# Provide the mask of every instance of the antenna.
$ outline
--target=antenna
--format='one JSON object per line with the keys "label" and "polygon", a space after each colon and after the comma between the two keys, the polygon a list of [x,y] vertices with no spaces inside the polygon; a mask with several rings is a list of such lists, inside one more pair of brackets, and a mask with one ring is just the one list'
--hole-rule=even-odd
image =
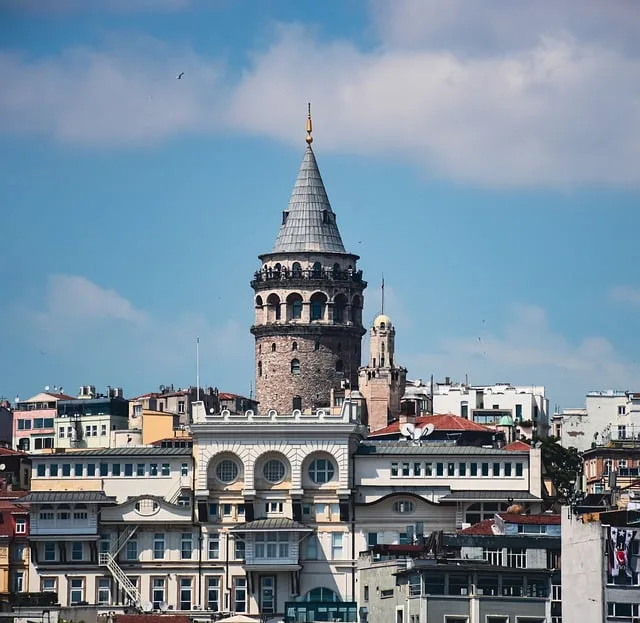
{"label": "antenna", "polygon": [[196,381],[197,401],[201,400],[200,399],[200,383],[199,360],[199,337],[197,337],[196,342]]}
{"label": "antenna", "polygon": [[381,314],[384,314],[384,275],[382,275],[381,292]]}

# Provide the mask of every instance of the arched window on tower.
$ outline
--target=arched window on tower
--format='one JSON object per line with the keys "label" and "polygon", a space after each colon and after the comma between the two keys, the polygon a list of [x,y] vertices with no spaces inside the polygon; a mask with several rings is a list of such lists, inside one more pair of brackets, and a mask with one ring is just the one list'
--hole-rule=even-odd
{"label": "arched window on tower", "polygon": [[301,264],[298,262],[294,262],[292,265],[292,274],[294,278],[300,278],[302,277],[302,273]]}
{"label": "arched window on tower", "polygon": [[268,296],[267,301],[267,322],[273,322],[281,320],[281,306],[280,299],[278,295],[273,293]]}
{"label": "arched window on tower", "polygon": [[294,395],[292,399],[292,409],[295,410],[302,410],[302,400],[301,396],[298,395]]}
{"label": "arched window on tower", "polygon": [[271,351],[274,352],[276,352],[276,343],[272,343],[271,347]]}
{"label": "arched window on tower", "polygon": [[344,294],[339,294],[335,296],[333,306],[333,323],[343,323],[345,319],[345,311],[347,300]]}
{"label": "arched window on tower", "polygon": [[292,351],[297,351],[298,349],[298,345],[296,341],[295,340],[292,344]]}
{"label": "arched window on tower", "polygon": [[334,263],[332,270],[332,275],[334,279],[338,279],[340,276],[341,268],[339,263]]}
{"label": "arched window on tower", "polygon": [[362,306],[362,302],[360,297],[356,295],[352,298],[351,313],[351,322],[356,325],[361,323]]}
{"label": "arched window on tower", "polygon": [[320,262],[315,262],[312,267],[312,277],[316,279],[320,278],[322,273],[322,266]]}
{"label": "arched window on tower", "polygon": [[291,362],[290,367],[292,376],[293,375],[300,375],[300,361],[297,359],[293,359]]}
{"label": "arched window on tower", "polygon": [[302,309],[303,303],[302,296],[298,293],[291,293],[287,298],[287,319],[290,320],[301,319],[302,315]]}
{"label": "arched window on tower", "polygon": [[323,320],[324,318],[325,309],[327,298],[323,293],[314,293],[311,298],[311,321],[318,320]]}
{"label": "arched window on tower", "polygon": [[320,349],[320,341],[318,340],[316,340],[314,344],[314,351],[319,351]]}
{"label": "arched window on tower", "polygon": [[260,360],[258,363],[258,377],[262,377],[262,363]]}

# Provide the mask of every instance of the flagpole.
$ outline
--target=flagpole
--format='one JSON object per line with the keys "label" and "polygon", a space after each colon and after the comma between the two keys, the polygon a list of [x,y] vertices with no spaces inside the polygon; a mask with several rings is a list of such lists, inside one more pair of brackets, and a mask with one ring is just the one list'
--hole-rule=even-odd
{"label": "flagpole", "polygon": [[201,400],[200,399],[200,382],[199,359],[199,337],[197,337],[196,346],[196,381],[197,397],[197,401]]}

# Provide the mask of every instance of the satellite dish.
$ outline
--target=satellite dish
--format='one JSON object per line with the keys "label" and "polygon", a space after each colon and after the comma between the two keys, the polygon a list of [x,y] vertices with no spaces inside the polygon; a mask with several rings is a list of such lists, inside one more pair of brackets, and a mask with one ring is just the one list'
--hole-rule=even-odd
{"label": "satellite dish", "polygon": [[5,471],[6,467],[7,466],[3,463],[1,464],[0,465],[0,471]]}
{"label": "satellite dish", "polygon": [[420,439],[423,433],[423,429],[418,427],[415,427],[413,431],[413,439],[417,441],[418,440]]}
{"label": "satellite dish", "polygon": [[210,408],[209,411],[210,414],[214,414],[214,408]]}
{"label": "satellite dish", "polygon": [[435,428],[434,423],[430,423],[425,426],[423,430],[422,437],[426,437],[432,434]]}
{"label": "satellite dish", "polygon": [[153,606],[152,602],[148,601],[144,601],[141,606],[143,611],[146,612],[151,612],[153,608]]}
{"label": "satellite dish", "polygon": [[169,606],[167,602],[162,602],[160,605],[160,609],[162,612],[166,612],[169,608]]}
{"label": "satellite dish", "polygon": [[413,436],[414,430],[415,430],[415,426],[411,423],[410,422],[406,422],[401,425],[400,430],[401,435],[408,438]]}
{"label": "satellite dish", "polygon": [[49,387],[48,385],[44,387],[45,391],[49,391],[50,389],[50,385]]}

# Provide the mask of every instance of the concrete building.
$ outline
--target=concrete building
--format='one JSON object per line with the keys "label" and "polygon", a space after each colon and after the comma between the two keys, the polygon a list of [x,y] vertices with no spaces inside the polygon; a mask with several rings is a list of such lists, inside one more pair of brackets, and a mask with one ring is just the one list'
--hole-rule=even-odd
{"label": "concrete building", "polygon": [[639,543],[637,526],[640,521],[640,512],[633,510],[609,510],[593,513],[565,507],[562,514],[562,555],[563,623],[584,623],[588,621],[619,622],[640,620],[640,595],[638,543]]}
{"label": "concrete building", "polygon": [[584,451],[595,445],[602,445],[611,440],[621,440],[640,439],[640,393],[625,391],[608,390],[589,392],[586,397],[584,409],[567,409],[561,413],[553,414],[552,425],[553,434],[559,438],[562,445],[566,447],[574,446],[580,451]]}
{"label": "concrete building", "polygon": [[456,383],[447,378],[444,383],[435,383],[433,391],[433,413],[449,413],[470,419],[480,424],[497,426],[505,415],[511,417],[516,433],[516,438],[531,438],[534,432],[540,437],[547,435],[549,430],[549,407],[544,386],[515,386],[508,383],[497,383],[493,385],[472,385]]}
{"label": "concrete building", "polygon": [[54,427],[56,432],[55,443],[55,449],[62,449],[107,448],[111,447],[113,438],[111,432],[128,428],[128,414],[129,410],[128,401],[122,395],[122,390],[109,388],[109,393],[105,395],[95,393],[93,386],[82,386],[79,398],[71,399],[61,399],[56,402],[57,412],[54,422]]}
{"label": "concrete building", "polygon": [[29,555],[29,517],[27,508],[19,503],[26,492],[22,491],[17,491],[7,487],[5,482],[0,481],[0,602],[10,602],[10,595],[29,591],[28,575]]}
{"label": "concrete building", "polygon": [[330,392],[346,385],[356,388],[361,358],[361,339],[366,331],[362,325],[363,292],[367,285],[357,267],[358,256],[345,250],[311,145],[311,120],[309,115],[307,131],[307,146],[288,207],[283,213],[281,227],[272,251],[259,256],[261,265],[250,284],[254,290],[255,321],[251,331],[255,338],[256,397],[261,414],[273,410],[282,413],[330,407]]}
{"label": "concrete building", "polygon": [[397,365],[395,358],[395,330],[389,317],[383,314],[375,318],[370,331],[370,356],[368,364],[359,370],[359,390],[365,401],[366,407],[365,423],[371,432],[385,428],[389,422],[400,417],[401,411],[401,400],[405,393],[406,378],[407,370]]}
{"label": "concrete building", "polygon": [[55,446],[55,431],[54,422],[57,415],[57,404],[59,400],[73,400],[72,396],[56,392],[42,392],[24,401],[17,400],[13,412],[13,437],[12,448],[32,453],[51,452]]}

